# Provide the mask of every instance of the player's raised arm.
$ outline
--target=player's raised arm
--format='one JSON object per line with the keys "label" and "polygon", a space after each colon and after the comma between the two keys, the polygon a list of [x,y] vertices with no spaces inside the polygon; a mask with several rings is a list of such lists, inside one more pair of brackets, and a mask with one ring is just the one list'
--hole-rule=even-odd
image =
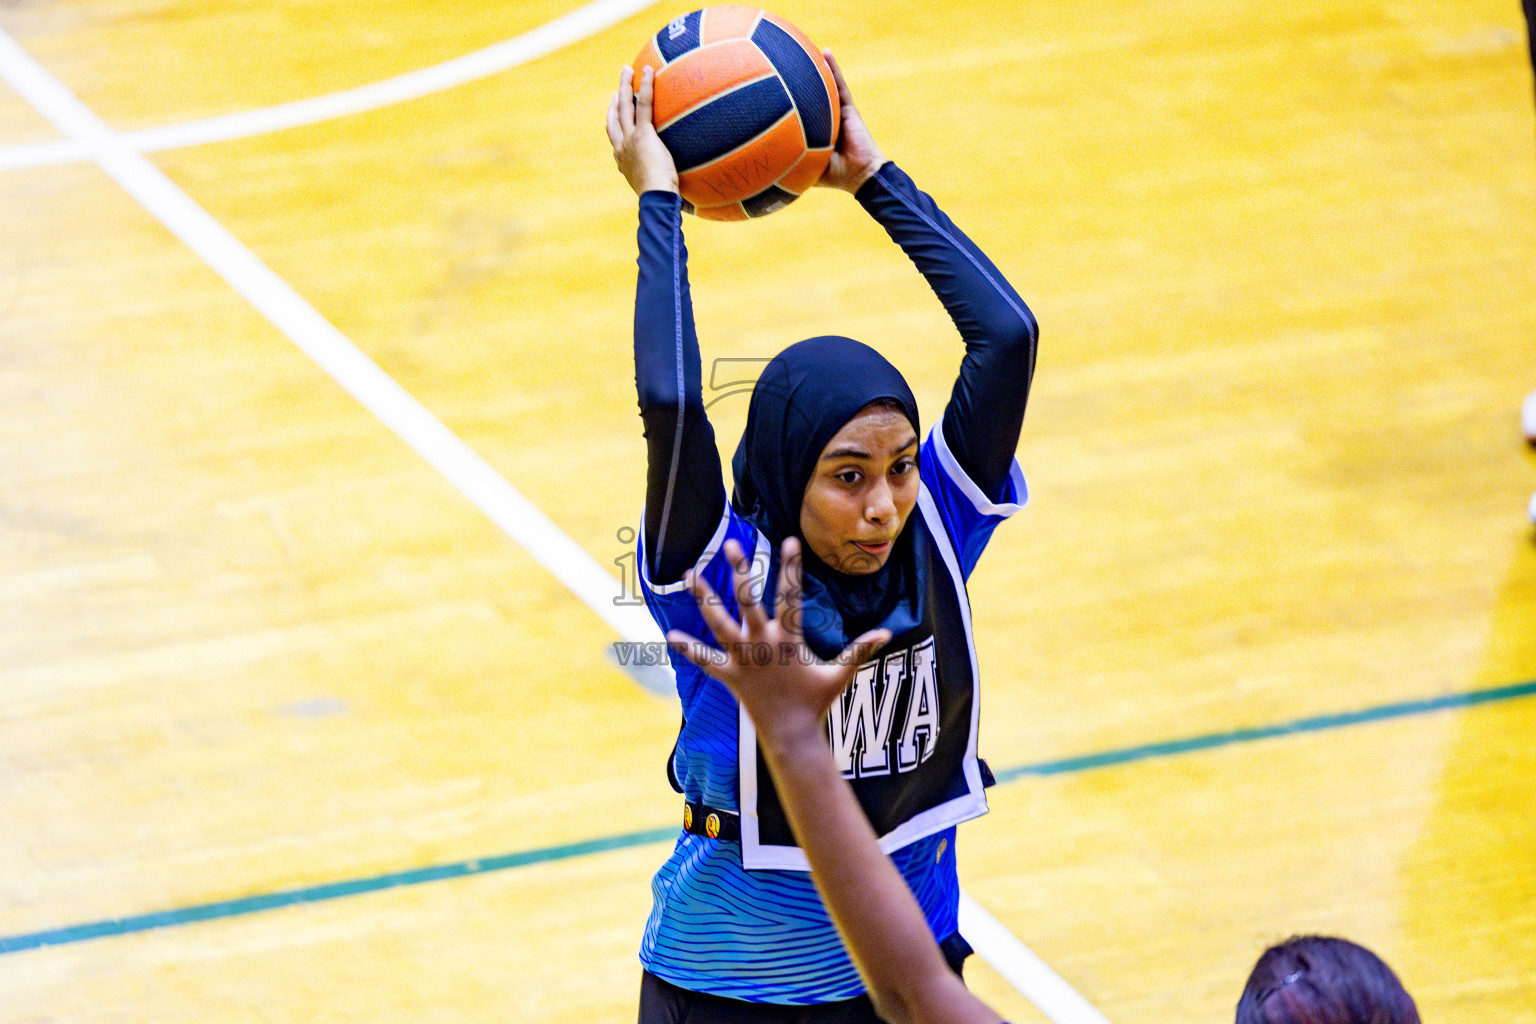
{"label": "player's raised arm", "polygon": [[[701,578],[690,576],[690,588],[720,648],[711,648],[676,630],[668,638],[693,662],[731,688],[752,719],[758,741],[799,844],[810,864],[812,877],[881,1018],[894,1024],[999,1024],[1000,1017],[972,993],[948,966],[908,885],[878,845],[874,831],[833,759],[825,728],[828,707],[851,682],[860,664],[891,638],[884,630],[863,634],[832,662],[821,662],[806,648],[800,630],[802,581],[797,539],[785,540],[774,619],[753,597],[749,563],[733,540],[726,544],[743,619],[735,621]],[[776,657],[753,657],[766,644]]]}
{"label": "player's raised arm", "polygon": [[634,323],[634,350],[636,383],[648,454],[644,547],[650,579],[658,584],[676,581],[700,557],[719,522],[726,500],[718,452],[702,399],[701,361],[691,305],[676,164],[655,131],[651,117],[653,73],[646,67],[637,93],[632,90],[632,70],[626,66],[608,110],[607,129],[618,168],[639,198],[639,266]]}
{"label": "player's raised arm", "polygon": [[999,500],[1012,466],[1035,364],[1038,331],[1035,317],[995,265],[895,164],[889,162],[876,144],[855,105],[841,69],[828,53],[842,105],[842,132],[833,161],[821,183],[850,190],[914,262],[949,313],[965,342],[966,354],[943,420],[943,437],[961,467],[992,500]]}

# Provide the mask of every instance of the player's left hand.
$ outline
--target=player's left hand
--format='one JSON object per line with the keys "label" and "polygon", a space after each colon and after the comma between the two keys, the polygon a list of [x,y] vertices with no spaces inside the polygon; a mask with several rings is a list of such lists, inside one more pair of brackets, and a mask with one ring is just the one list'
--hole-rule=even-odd
{"label": "player's left hand", "polygon": [[677,629],[668,633],[667,640],[695,665],[730,688],[747,711],[765,748],[785,752],[802,743],[826,744],[825,719],[833,700],[849,686],[860,665],[892,638],[888,630],[873,630],[857,638],[834,661],[822,662],[806,645],[801,631],[803,583],[799,540],[792,537],[784,540],[776,603],[778,617],[771,618],[755,595],[750,563],[735,540],[726,542],[725,553],[733,568],[733,585],[741,615],[740,622],[732,618],[710,586],[697,574],[689,573],[688,586],[720,647],[715,648]]}
{"label": "player's left hand", "polygon": [[652,69],[648,66],[643,69],[641,84],[637,93],[632,87],[633,73],[630,67],[621,68],[619,88],[611,100],[606,119],[606,128],[616,164],[637,195],[649,191],[679,192],[678,174],[673,158],[655,130],[652,117],[654,78]]}
{"label": "player's left hand", "polygon": [[822,50],[833,75],[839,96],[841,125],[838,139],[826,170],[816,184],[820,186],[838,188],[854,194],[887,160],[870,133],[853,101],[848,85],[835,58],[830,50]]}

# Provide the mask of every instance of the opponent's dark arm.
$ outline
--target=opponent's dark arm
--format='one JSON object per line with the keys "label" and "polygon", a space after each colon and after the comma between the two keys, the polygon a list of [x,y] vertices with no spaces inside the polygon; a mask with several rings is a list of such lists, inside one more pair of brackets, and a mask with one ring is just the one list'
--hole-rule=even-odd
{"label": "opponent's dark arm", "polygon": [[943,421],[944,437],[963,469],[994,501],[1001,496],[1016,450],[1035,364],[1038,332],[1035,317],[997,268],[899,168],[888,162],[855,193],[859,200],[909,256],[942,302],[964,340],[966,351]]}
{"label": "opponent's dark arm", "polygon": [[726,500],[718,451],[702,400],[701,361],[688,284],[680,198],[675,193],[645,192],[639,199],[639,268],[634,321],[634,354],[637,391],[647,447],[647,481],[644,529],[651,581],[658,583],[674,582],[696,563],[718,526]]}

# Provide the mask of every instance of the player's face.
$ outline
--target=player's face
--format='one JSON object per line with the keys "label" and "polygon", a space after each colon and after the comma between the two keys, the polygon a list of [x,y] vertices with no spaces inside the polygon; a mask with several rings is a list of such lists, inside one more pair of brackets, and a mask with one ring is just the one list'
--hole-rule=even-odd
{"label": "player's face", "polygon": [[830,567],[847,574],[867,574],[877,571],[887,560],[918,497],[917,442],[913,426],[901,412],[877,404],[861,410],[826,444],[804,493],[800,517],[801,538],[811,551]]}

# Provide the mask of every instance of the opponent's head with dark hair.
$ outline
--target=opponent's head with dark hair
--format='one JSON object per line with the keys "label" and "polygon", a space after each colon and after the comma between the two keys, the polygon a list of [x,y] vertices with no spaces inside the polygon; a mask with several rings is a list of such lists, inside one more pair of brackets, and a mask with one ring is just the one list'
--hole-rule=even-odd
{"label": "opponent's head with dark hair", "polygon": [[1416,1005],[1393,971],[1373,952],[1345,939],[1317,936],[1297,936],[1269,948],[1262,954],[1253,969],[1237,1005],[1236,1024],[1421,1024]]}

